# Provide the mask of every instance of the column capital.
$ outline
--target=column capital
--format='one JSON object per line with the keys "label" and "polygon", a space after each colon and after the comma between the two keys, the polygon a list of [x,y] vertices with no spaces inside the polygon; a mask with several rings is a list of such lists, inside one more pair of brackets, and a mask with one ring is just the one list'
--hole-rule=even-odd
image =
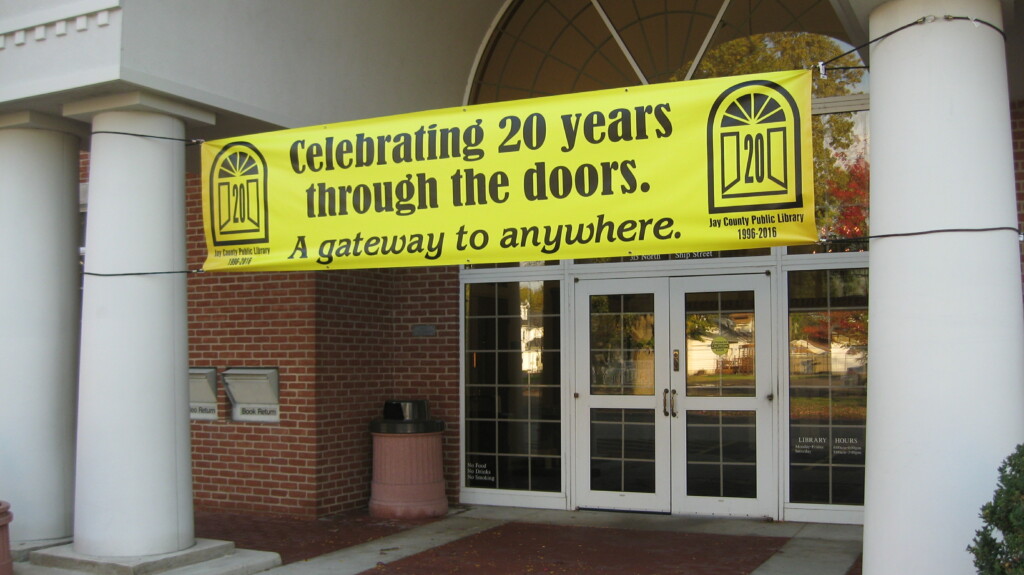
{"label": "column capital", "polygon": [[63,116],[84,121],[91,121],[97,114],[113,111],[140,111],[157,113],[177,117],[190,126],[208,126],[216,124],[216,115],[212,112],[190,104],[147,92],[135,91],[102,96],[63,104]]}
{"label": "column capital", "polygon": [[0,114],[0,129],[10,129],[14,128],[46,130],[70,134],[87,142],[89,133],[88,126],[78,121],[54,116],[34,111],[25,110],[11,113]]}

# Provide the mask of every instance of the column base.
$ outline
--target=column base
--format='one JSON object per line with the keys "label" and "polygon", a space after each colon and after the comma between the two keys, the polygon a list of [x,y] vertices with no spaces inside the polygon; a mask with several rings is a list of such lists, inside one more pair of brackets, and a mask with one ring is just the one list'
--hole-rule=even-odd
{"label": "column base", "polygon": [[31,553],[42,550],[58,546],[70,544],[73,540],[70,536],[65,538],[45,540],[19,541],[11,543],[11,551],[14,562],[22,562],[29,561]]}
{"label": "column base", "polygon": [[85,555],[75,552],[70,544],[32,552],[28,563],[15,564],[15,575],[56,575],[58,569],[65,574],[69,571],[79,573],[103,575],[182,575],[186,574],[219,575],[250,575],[281,565],[281,559],[278,553],[248,550],[237,550],[232,542],[198,538],[194,546],[178,552],[138,557],[101,557]]}

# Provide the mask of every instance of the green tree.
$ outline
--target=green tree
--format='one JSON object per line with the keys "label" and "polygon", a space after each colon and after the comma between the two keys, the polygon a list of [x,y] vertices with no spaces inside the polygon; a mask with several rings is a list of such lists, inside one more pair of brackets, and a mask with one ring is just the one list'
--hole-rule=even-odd
{"label": "green tree", "polygon": [[977,531],[972,545],[968,546],[968,550],[975,556],[974,563],[979,575],[1024,575],[1024,443],[1017,446],[1014,452],[1006,458],[998,470],[999,475],[998,484],[992,500],[984,505],[981,510],[983,528]]}

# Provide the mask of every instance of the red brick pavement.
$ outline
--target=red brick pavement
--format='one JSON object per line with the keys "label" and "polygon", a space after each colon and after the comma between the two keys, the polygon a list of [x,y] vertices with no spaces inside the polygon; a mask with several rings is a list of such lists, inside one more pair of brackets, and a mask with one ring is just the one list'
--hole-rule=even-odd
{"label": "red brick pavement", "polygon": [[306,520],[272,516],[261,516],[196,510],[195,515],[195,532],[197,537],[233,541],[237,548],[277,552],[285,564],[304,560],[363,543],[427,523],[433,520],[395,520],[371,518],[365,509],[318,520]]}
{"label": "red brick pavement", "polygon": [[787,542],[787,538],[729,536],[656,531],[647,531],[521,523],[509,523],[428,551],[366,571],[364,575],[388,574],[423,575],[458,573],[482,573],[497,575],[530,573],[545,574],[565,573],[584,574],[646,575],[677,573],[691,575],[747,575],[766,560]]}
{"label": "red brick pavement", "polygon": [[[484,573],[491,575],[530,573],[630,574],[747,575],[782,547],[789,539],[776,537],[736,536],[523,523],[512,522],[368,571],[363,575],[431,575],[449,573]],[[196,537],[233,541],[238,548],[278,552],[286,565],[363,543],[428,523],[434,520],[392,520],[371,518],[366,510],[351,512],[319,520],[308,520],[196,510]],[[846,575],[860,575],[862,562],[858,560]]]}

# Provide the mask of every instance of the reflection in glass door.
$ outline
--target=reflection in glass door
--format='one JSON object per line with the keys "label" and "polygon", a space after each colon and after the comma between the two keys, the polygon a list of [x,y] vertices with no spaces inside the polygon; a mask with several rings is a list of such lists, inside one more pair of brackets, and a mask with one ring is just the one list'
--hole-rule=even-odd
{"label": "reflection in glass door", "polygon": [[771,355],[768,349],[768,292],[766,276],[589,281],[576,283],[576,495],[580,507],[688,513],[776,516],[776,479],[772,472]]}
{"label": "reflection in glass door", "polygon": [[681,364],[673,362],[672,375],[673,385],[685,391],[680,421],[673,423],[672,438],[686,438],[673,444],[673,510],[677,512],[741,515],[775,516],[777,512],[776,479],[772,463],[772,419],[773,383],[768,323],[769,297],[767,276],[750,276],[679,278],[671,280],[673,325],[673,355],[680,343],[683,349]]}

